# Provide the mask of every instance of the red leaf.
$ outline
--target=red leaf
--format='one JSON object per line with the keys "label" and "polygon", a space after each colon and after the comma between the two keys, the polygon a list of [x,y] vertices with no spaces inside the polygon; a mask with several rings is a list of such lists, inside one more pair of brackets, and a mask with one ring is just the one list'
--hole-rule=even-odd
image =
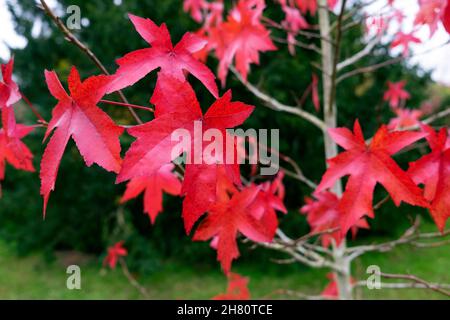
{"label": "red leaf", "polygon": [[[340,227],[340,222],[341,214],[338,209],[339,203],[339,198],[334,193],[328,192],[322,192],[315,195],[315,200],[308,197],[305,198],[306,204],[300,209],[300,213],[307,214],[307,221],[311,228],[311,233],[319,233],[338,228]],[[330,233],[326,233],[320,236],[323,246],[327,247],[331,245],[333,240],[339,246],[344,236],[339,230]],[[370,228],[366,221],[363,217],[351,228],[354,238],[356,235],[358,228]]]}
{"label": "red leaf", "polygon": [[286,214],[287,210],[283,203],[285,190],[282,181],[285,173],[280,172],[272,182],[266,182],[260,185],[260,190],[253,204],[250,206],[249,211],[258,221],[261,221],[267,230],[270,237],[273,238],[278,227],[278,219],[275,211],[279,211]]}
{"label": "red leaf", "polygon": [[420,110],[402,109],[398,108],[393,111],[396,113],[397,117],[391,119],[387,127],[391,130],[398,130],[408,128],[419,125],[420,123],[420,119],[424,113]]}
{"label": "red leaf", "polygon": [[270,242],[272,239],[268,234],[266,227],[252,215],[249,211],[250,206],[255,200],[260,190],[254,186],[250,186],[242,191],[234,194],[232,197],[216,203],[210,208],[207,216],[200,224],[194,235],[193,240],[205,241],[217,237],[217,255],[220,262],[225,273],[228,274],[231,268],[231,262],[239,256],[239,252],[236,241],[236,237],[240,233],[252,240],[258,242]]}
{"label": "red leaf", "polygon": [[0,182],[5,178],[5,163],[7,162],[17,169],[32,172],[34,172],[34,167],[32,162],[33,154],[21,140],[23,138],[29,134],[34,128],[16,123],[13,108],[3,108],[1,112],[2,114],[2,122],[3,128],[0,129]]}
{"label": "red leaf", "polygon": [[388,90],[386,90],[383,97],[384,101],[389,101],[390,106],[395,109],[395,108],[399,107],[401,101],[404,101],[410,98],[410,94],[404,89],[405,84],[406,86],[406,81],[401,81],[393,83],[394,82],[387,81],[388,86]]}
{"label": "red leaf", "polygon": [[163,24],[159,27],[151,20],[129,14],[130,19],[134,25],[137,31],[145,41],[149,43],[151,47],[134,51],[117,60],[119,67],[112,81],[108,88],[108,93],[121,89],[134,84],[156,68],[161,68],[159,74],[169,75],[181,81],[185,81],[185,70],[201,81],[210,92],[216,97],[218,97],[218,91],[214,74],[202,63],[193,57],[194,53],[200,51],[207,43],[205,40],[191,33],[186,33],[178,44],[174,47],[171,40],[169,32],[165,24]]}
{"label": "red leaf", "polygon": [[248,288],[248,284],[249,282],[248,278],[240,276],[239,274],[231,273],[228,276],[228,286],[226,292],[218,295],[212,298],[214,300],[250,300],[250,292]]}
{"label": "red leaf", "polygon": [[448,134],[446,128],[442,128],[439,132],[435,132],[430,126],[423,126],[423,130],[428,134],[426,138],[431,148],[431,153],[410,164],[408,172],[416,183],[424,184],[425,188],[424,195],[425,199],[431,203],[430,212],[437,226],[441,232],[444,230],[447,219],[450,217],[450,149],[448,143]]}
{"label": "red leaf", "polygon": [[447,4],[445,8],[444,13],[442,17],[442,21],[444,26],[448,33],[450,33],[450,2],[447,0]]}
{"label": "red leaf", "polygon": [[215,48],[217,56],[219,60],[219,79],[225,84],[226,79],[230,65],[235,61],[236,69],[246,81],[251,63],[259,64],[259,52],[263,52],[277,50],[270,37],[270,33],[260,21],[265,6],[263,1],[257,1],[239,0],[239,1],[228,17],[226,21],[218,25],[210,30],[210,46]]}
{"label": "red leaf", "polygon": [[306,14],[309,10],[309,13],[314,17],[317,11],[318,3],[317,5],[317,0],[296,0],[296,3],[299,8],[303,14]]}
{"label": "red leaf", "polygon": [[200,23],[203,19],[203,12],[207,9],[208,5],[208,2],[204,0],[184,0],[183,5],[183,9],[185,12],[189,12],[191,16],[196,22]]}
{"label": "red leaf", "polygon": [[[226,136],[225,129],[241,125],[251,113],[255,107],[238,102],[231,102],[231,90],[214,103],[203,116],[194,92],[188,83],[169,76],[162,76],[154,96],[152,100],[155,104],[156,119],[143,125],[137,126],[128,130],[131,135],[137,138],[126,154],[122,169],[117,178],[118,183],[136,177],[149,176],[155,173],[162,166],[172,161],[184,152],[188,152],[190,163],[186,165],[185,177],[181,193],[186,196],[183,205],[183,215],[186,231],[189,232],[196,221],[211,205],[215,201],[218,172],[223,167],[232,182],[240,183],[238,163],[226,165],[226,153],[218,154],[213,158],[202,159],[203,151],[207,144],[197,140],[202,139],[203,133],[209,129],[216,129],[222,131],[222,136]],[[180,143],[172,134],[182,128],[189,136],[188,146],[177,148]],[[172,100],[172,94],[177,90],[176,98]],[[195,161],[197,156],[200,156],[200,161]],[[170,88],[172,82],[172,89],[164,90],[164,88]],[[200,144],[200,150],[195,151]]]}
{"label": "red leaf", "polygon": [[116,125],[106,113],[99,109],[96,105],[105,93],[105,86],[109,83],[109,78],[105,76],[93,76],[81,83],[77,69],[73,66],[68,79],[70,96],[66,93],[54,71],[45,71],[46,82],[50,92],[59,101],[52,113],[52,118],[49,124],[45,135],[45,139],[54,131],[53,135],[48,144],[42,157],[40,174],[41,182],[41,194],[44,198],[44,216],[50,193],[54,188],[60,162],[68,141],[72,136],[88,167],[96,163],[108,171],[119,172],[121,166],[120,147],[119,137],[124,129]]}
{"label": "red leaf", "polygon": [[343,235],[365,215],[374,216],[372,204],[375,185],[379,183],[386,189],[397,206],[403,201],[413,205],[427,207],[427,203],[423,197],[421,189],[416,186],[407,173],[402,170],[391,157],[395,153],[425,136],[422,132],[389,132],[385,126],[381,127],[374,136],[369,146],[366,146],[359,122],[356,119],[353,133],[345,128],[330,129],[329,133],[335,142],[346,150],[334,158],[328,160],[329,168],[324,175],[321,182],[317,188],[316,194],[334,186],[337,180],[345,176],[349,176],[345,191],[339,205],[339,210],[341,214],[341,231]]}
{"label": "red leaf", "polygon": [[3,81],[0,81],[0,109],[6,107],[10,107],[21,99],[21,95],[18,88],[17,84],[13,81],[12,76],[14,61],[12,57],[11,60],[6,64],[1,64],[1,69]]}
{"label": "red leaf", "polygon": [[127,255],[128,254],[127,250],[123,247],[124,241],[120,241],[108,248],[107,256],[105,258],[103,262],[104,266],[108,265],[111,269],[115,268],[119,258]]}
{"label": "red leaf", "polygon": [[144,192],[144,212],[148,214],[151,220],[152,224],[154,224],[156,218],[159,213],[162,212],[163,196],[163,191],[173,195],[179,195],[181,190],[181,183],[177,177],[172,171],[174,167],[174,164],[169,164],[162,167],[158,172],[151,176],[145,177],[138,177],[134,178],[127,184],[127,188],[121,200],[121,204],[129,200],[137,197],[140,193]]}
{"label": "red leaf", "polygon": [[442,15],[442,11],[446,4],[446,0],[420,0],[418,1],[420,8],[416,16],[414,21],[414,25],[428,25],[430,32],[430,37],[432,37],[437,29],[439,20],[440,20]]}
{"label": "red leaf", "polygon": [[391,48],[402,47],[403,47],[402,51],[402,55],[406,57],[409,53],[410,51],[409,47],[411,42],[412,43],[421,43],[420,39],[414,36],[414,31],[409,33],[405,33],[401,31],[399,31],[396,35],[394,39],[391,44]]}

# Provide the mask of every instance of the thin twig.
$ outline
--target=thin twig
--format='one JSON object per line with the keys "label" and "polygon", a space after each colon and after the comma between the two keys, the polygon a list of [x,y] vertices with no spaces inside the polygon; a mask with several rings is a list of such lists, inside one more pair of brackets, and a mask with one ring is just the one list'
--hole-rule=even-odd
{"label": "thin twig", "polygon": [[139,283],[133,276],[130,272],[124,259],[123,258],[119,258],[119,262],[121,266],[123,273],[128,280],[130,284],[136,288],[147,300],[149,297],[147,290],[142,286]]}
{"label": "thin twig", "polygon": [[[420,283],[413,282],[411,283],[391,283],[381,282],[380,285],[381,289],[422,289],[427,288],[426,286]],[[450,284],[433,283],[429,283],[434,287],[446,289],[450,289]],[[367,281],[363,280],[364,281],[359,281],[354,284],[355,287],[366,287],[367,285]]]}
{"label": "thin twig", "polygon": [[394,274],[382,273],[382,272],[378,274],[382,277],[392,279],[397,279],[408,280],[413,282],[418,283],[429,289],[444,295],[450,297],[450,291],[446,290],[427,281],[414,275]]}
{"label": "thin twig", "polygon": [[116,102],[117,101],[103,100],[98,101],[101,103],[125,107],[138,109],[145,110],[150,112],[154,112],[154,109],[150,107],[147,107],[133,104]]}
{"label": "thin twig", "polygon": [[[339,77],[338,76],[337,83],[338,83],[346,79],[355,75],[363,73],[372,72],[378,69],[397,63],[403,60],[404,58],[403,56],[400,56],[372,65],[355,69],[346,73],[345,73]],[[448,41],[432,48],[423,51],[412,55],[410,57],[418,56],[426,54],[433,51],[441,48],[449,44],[450,44],[450,40],[448,40]]]}
{"label": "thin twig", "polygon": [[34,114],[39,120],[38,122],[39,122],[44,125],[47,125],[48,123],[40,114],[27,97],[22,93],[20,93],[22,98],[29,107]]}
{"label": "thin twig", "polygon": [[258,98],[266,103],[267,106],[275,110],[284,112],[296,115],[310,122],[323,131],[326,130],[326,126],[324,122],[312,114],[310,113],[295,107],[285,105],[280,102],[272,97],[264,93],[247,81],[239,74],[233,66],[231,66],[230,69],[239,81],[252,93]]}
{"label": "thin twig", "polygon": [[373,49],[380,41],[381,40],[381,36],[377,36],[364,47],[363,49],[352,56],[337,64],[337,70],[339,71],[343,69],[348,66],[350,66],[369,54]]}

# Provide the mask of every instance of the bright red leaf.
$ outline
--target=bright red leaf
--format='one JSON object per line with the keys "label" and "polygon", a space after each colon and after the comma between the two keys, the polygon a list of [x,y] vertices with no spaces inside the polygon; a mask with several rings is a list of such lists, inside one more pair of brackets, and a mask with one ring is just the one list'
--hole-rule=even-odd
{"label": "bright red leaf", "polygon": [[386,189],[397,206],[403,201],[413,205],[428,207],[427,203],[422,195],[422,190],[416,186],[407,173],[403,171],[391,157],[397,152],[425,136],[423,132],[389,132],[386,126],[382,126],[377,132],[367,147],[359,123],[356,119],[353,132],[346,128],[336,128],[328,130],[332,139],[346,150],[334,158],[328,160],[329,167],[316,190],[317,194],[331,187],[341,178],[345,176],[350,176],[347,182],[346,187],[338,208],[341,213],[340,225],[342,234],[346,234],[349,229],[353,226],[365,215],[373,218],[374,214],[372,205],[374,188],[378,182]]}
{"label": "bright red leaf", "polygon": [[393,111],[395,112],[397,116],[395,118],[391,119],[387,127],[391,130],[398,130],[408,128],[415,126],[418,126],[420,123],[420,119],[424,113],[420,110],[402,109],[398,108]]}
{"label": "bright red leaf", "polygon": [[253,204],[249,208],[249,212],[259,221],[263,223],[270,237],[273,238],[278,227],[278,219],[275,211],[279,211],[286,214],[287,210],[283,202],[285,193],[285,189],[282,181],[285,173],[280,172],[271,183],[270,181],[259,184],[260,190]]}
{"label": "bright red leaf", "polygon": [[444,230],[447,219],[450,217],[450,147],[448,143],[448,133],[446,128],[442,128],[439,132],[435,132],[430,126],[423,126],[423,130],[428,134],[426,138],[431,148],[431,153],[424,156],[418,160],[411,163],[408,172],[415,182],[425,185],[424,196],[430,203],[430,212],[436,224],[441,232]]}
{"label": "bright red leaf", "polygon": [[128,252],[127,252],[126,248],[123,247],[124,241],[120,241],[108,248],[107,255],[104,260],[103,263],[104,266],[108,265],[111,269],[115,268],[120,257],[122,257],[127,256]]}
{"label": "bright red leaf", "polygon": [[317,11],[318,3],[317,5],[317,0],[296,0],[296,4],[303,14],[306,14],[309,10],[309,13],[314,17]]}
{"label": "bright red leaf", "polygon": [[285,18],[281,23],[283,27],[287,32],[288,48],[290,53],[293,55],[295,54],[295,47],[296,41],[295,37],[299,30],[305,29],[309,28],[309,25],[298,9],[294,7],[288,6],[286,3],[282,4],[282,9],[285,14]]}
{"label": "bright red leaf", "polygon": [[134,51],[117,60],[119,67],[115,75],[108,88],[108,93],[121,89],[134,84],[155,69],[160,68],[158,75],[169,75],[181,81],[185,81],[185,70],[201,81],[210,92],[216,97],[219,96],[214,74],[202,63],[193,57],[193,54],[203,49],[208,42],[194,34],[186,33],[178,44],[173,46],[168,29],[164,23],[158,27],[152,20],[143,18],[129,14],[129,17],[137,31],[145,41],[151,45],[151,47]]}
{"label": "bright red leaf", "polygon": [[207,0],[184,0],[183,5],[183,10],[186,12],[190,13],[191,17],[197,22],[200,23],[203,19],[203,13],[207,8],[208,4]]}
{"label": "bright red leaf", "polygon": [[237,71],[246,79],[252,63],[259,64],[259,53],[263,52],[277,50],[270,37],[270,33],[260,21],[265,6],[264,1],[256,0],[240,0],[228,16],[226,21],[218,25],[210,30],[210,42],[215,51],[219,61],[219,77],[223,85],[225,83],[229,68],[234,60]]}
{"label": "bright red leaf", "polygon": [[16,169],[34,172],[34,167],[32,162],[33,154],[21,140],[23,138],[29,134],[34,128],[32,127],[19,124],[16,124],[13,108],[3,108],[1,112],[2,114],[2,127],[0,130],[0,182],[5,178],[5,166],[6,162],[10,164]]}
{"label": "bright red leaf", "polygon": [[414,21],[414,25],[428,25],[430,32],[430,37],[433,36],[438,26],[438,22],[441,20],[442,12],[446,4],[446,0],[418,0],[420,8],[416,16]]}
{"label": "bright red leaf", "polygon": [[0,81],[0,109],[11,106],[17,102],[21,99],[21,95],[18,88],[17,84],[13,81],[12,76],[14,61],[12,57],[9,62],[1,65],[1,69],[3,81]]}
{"label": "bright red leaf", "polygon": [[414,32],[406,33],[399,31],[395,36],[395,37],[391,44],[391,48],[402,47],[402,54],[404,57],[408,56],[408,55],[410,51],[410,44],[413,43],[421,43],[421,40],[415,36],[414,37]]}
{"label": "bright red leaf", "polygon": [[119,172],[122,161],[120,155],[121,148],[119,138],[123,131],[121,127],[117,126],[106,113],[99,109],[96,105],[105,93],[106,87],[110,80],[108,76],[93,76],[81,82],[77,69],[73,67],[68,78],[69,96],[64,89],[54,71],[45,71],[46,82],[50,92],[59,102],[54,109],[44,139],[48,138],[53,131],[55,131],[49,142],[42,157],[40,174],[41,182],[41,194],[44,198],[44,216],[50,193],[54,188],[60,162],[69,139],[72,137],[87,166],[96,163],[108,171]]}
{"label": "bright red leaf", "polygon": [[249,279],[238,274],[230,273],[227,278],[228,278],[228,286],[226,292],[218,295],[212,298],[214,300],[250,300],[250,292],[248,288]]}
{"label": "bright red leaf", "polygon": [[193,239],[197,241],[204,241],[212,239],[216,236],[217,242],[217,258],[221,263],[223,271],[228,274],[231,268],[232,259],[233,260],[240,256],[236,240],[239,233],[256,242],[269,242],[273,239],[268,234],[266,226],[260,221],[259,221],[251,214],[249,209],[260,191],[258,187],[250,186],[232,196],[227,196],[228,199],[221,199],[217,202],[208,210],[208,214],[198,227],[194,235]]}
{"label": "bright red leaf", "polygon": [[[338,209],[339,203],[339,198],[333,193],[325,191],[314,195],[315,199],[307,197],[305,199],[306,204],[300,209],[300,213],[307,214],[307,221],[311,228],[311,233],[316,234],[314,233],[321,234],[320,233],[336,229],[334,232],[325,233],[320,236],[322,244],[325,248],[332,244],[332,239],[339,247],[339,245],[344,237],[342,233],[338,230],[340,227],[340,218],[342,214]],[[354,238],[359,228],[369,229],[369,226],[366,220],[362,217],[351,229]]]}
{"label": "bright red leaf", "polygon": [[444,10],[444,12],[442,16],[442,21],[445,28],[448,33],[450,33],[450,1],[447,0],[447,4]]}
{"label": "bright red leaf", "polygon": [[[211,156],[203,152],[209,143],[201,140],[204,132],[210,129],[218,129],[222,134],[222,138],[227,136],[225,130],[242,124],[255,108],[240,102],[231,102],[231,91],[227,92],[210,107],[207,112],[203,115],[194,92],[189,84],[168,76],[161,76],[152,101],[155,105],[156,119],[146,124],[134,127],[128,130],[131,135],[137,138],[126,154],[122,169],[117,178],[118,183],[137,177],[150,176],[165,164],[169,163],[184,152],[188,152],[188,157],[190,161],[186,166],[182,190],[182,194],[186,196],[183,205],[183,215],[186,231],[190,231],[193,225],[204,212],[215,202],[218,171],[223,168],[232,181],[240,184],[239,168],[236,160],[234,164],[227,164],[225,146],[222,152]],[[184,130],[181,140],[187,133],[188,145],[178,149],[180,136],[174,137],[174,132],[179,132],[180,128]]]}
{"label": "bright red leaf", "polygon": [[132,179],[127,185],[126,191],[121,199],[121,204],[129,200],[137,197],[140,193],[144,192],[144,212],[148,214],[153,225],[157,216],[163,209],[162,205],[163,203],[163,191],[172,195],[179,195],[181,191],[181,182],[173,172],[174,166],[173,164],[169,164],[162,167],[158,172],[151,176],[145,177],[137,177]]}
{"label": "bright red leaf", "polygon": [[404,81],[394,82],[387,81],[388,86],[388,90],[386,90],[383,97],[384,101],[389,101],[389,103],[392,108],[396,108],[399,107],[401,102],[406,100],[410,98],[410,94],[404,89],[405,84],[406,86],[406,81]]}

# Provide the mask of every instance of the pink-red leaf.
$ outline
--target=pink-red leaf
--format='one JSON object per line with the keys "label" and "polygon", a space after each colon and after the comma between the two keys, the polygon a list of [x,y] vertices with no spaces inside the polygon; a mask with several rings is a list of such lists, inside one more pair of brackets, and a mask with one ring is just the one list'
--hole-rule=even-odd
{"label": "pink-red leaf", "polygon": [[406,100],[410,98],[410,94],[404,89],[405,84],[406,86],[406,81],[392,82],[388,81],[388,90],[386,90],[383,97],[384,101],[389,101],[390,106],[395,109],[395,108],[399,107],[401,102]]}
{"label": "pink-red leaf", "polygon": [[33,127],[17,124],[15,120],[14,111],[12,108],[5,108],[1,110],[2,116],[2,124],[3,126],[0,130],[0,182],[5,178],[5,164],[8,163],[18,170],[23,170],[31,172],[34,172],[34,167],[32,161],[33,155],[26,145],[20,140],[29,134],[34,129]]}
{"label": "pink-red leaf", "polygon": [[230,271],[232,261],[240,255],[236,241],[236,237],[240,233],[252,240],[258,242],[270,242],[272,239],[268,234],[267,230],[264,225],[249,213],[249,208],[256,198],[259,192],[259,187],[251,186],[234,195],[229,199],[221,202],[217,202],[210,208],[207,216],[202,222],[196,231],[193,238],[195,240],[205,241],[216,237],[217,241],[217,258],[221,262],[222,268],[227,275]]}
{"label": "pink-red leaf", "polygon": [[148,214],[153,225],[157,216],[163,209],[163,191],[172,195],[179,195],[181,191],[181,182],[173,172],[174,166],[173,164],[164,165],[156,174],[146,177],[137,177],[132,179],[127,185],[126,191],[121,199],[121,204],[136,197],[144,191],[144,212]]}
{"label": "pink-red leaf", "polygon": [[124,241],[120,241],[108,248],[107,255],[104,260],[103,263],[104,266],[108,265],[111,269],[115,268],[118,261],[121,257],[127,256],[128,252],[127,252],[126,248],[123,247]]}
{"label": "pink-red leaf", "polygon": [[3,81],[0,81],[0,109],[11,106],[22,98],[18,88],[17,84],[13,81],[12,76],[13,70],[14,60],[12,57],[9,62],[1,65],[1,69]]}
{"label": "pink-red leaf", "polygon": [[[215,201],[217,189],[218,171],[224,169],[230,180],[238,184],[240,183],[239,168],[237,162],[227,165],[226,129],[235,127],[243,122],[255,108],[240,102],[231,102],[231,91],[228,92],[211,106],[203,117],[196,97],[190,85],[170,76],[161,77],[155,94],[152,100],[155,106],[156,119],[143,125],[134,127],[128,130],[131,135],[137,138],[126,154],[122,169],[117,178],[117,183],[137,177],[149,176],[155,173],[159,168],[175,159],[185,151],[189,162],[186,167],[182,190],[185,199],[183,203],[183,215],[186,231],[189,232],[196,221]],[[203,152],[210,143],[203,141],[203,134],[211,128],[221,132],[224,146],[223,151],[211,157]],[[188,144],[179,149],[180,140],[184,141],[188,138]],[[174,100],[171,96],[177,91]],[[234,149],[234,154],[238,153]]]}
{"label": "pink-red leaf", "polygon": [[318,193],[332,187],[337,180],[345,176],[350,176],[347,182],[345,191],[339,205],[341,216],[340,222],[342,234],[346,234],[349,229],[353,226],[365,215],[374,216],[372,204],[374,188],[378,182],[386,189],[397,206],[403,201],[413,205],[428,207],[427,203],[423,197],[422,192],[411,179],[408,174],[401,169],[391,157],[391,156],[407,146],[424,137],[426,134],[419,132],[389,132],[385,126],[381,127],[374,136],[369,146],[365,145],[359,122],[356,120],[353,134],[350,130],[344,128],[330,129],[330,136],[346,150],[334,158],[328,160],[329,168],[324,175],[316,191]]}
{"label": "pink-red leaf", "polygon": [[230,65],[232,64],[234,60],[237,71],[246,79],[252,63],[259,64],[259,53],[263,52],[277,50],[270,37],[270,33],[260,21],[264,7],[264,1],[255,1],[239,0],[239,1],[228,17],[226,21],[218,25],[210,30],[210,45],[215,48],[217,56],[219,60],[219,77],[224,86]]}
{"label": "pink-red leaf", "polygon": [[105,76],[95,76],[81,82],[77,69],[73,66],[68,79],[70,96],[66,93],[54,71],[45,71],[47,85],[51,93],[59,101],[52,113],[52,118],[46,131],[45,138],[49,137],[53,130],[54,132],[44,152],[41,163],[41,194],[44,198],[44,215],[50,193],[54,188],[60,162],[69,139],[72,137],[85,161],[88,167],[95,163],[109,171],[118,172],[121,167],[120,146],[119,137],[124,129],[116,125],[106,113],[99,109],[96,105],[104,94],[110,79]]}
{"label": "pink-red leaf", "polygon": [[211,299],[215,300],[250,300],[250,292],[248,288],[249,279],[238,274],[234,273],[230,273],[227,278],[228,278],[228,286],[226,291],[227,292],[217,295]]}
{"label": "pink-red leaf", "polygon": [[444,230],[446,222],[450,216],[450,149],[448,143],[448,134],[446,128],[442,128],[439,132],[435,132],[430,126],[423,126],[423,130],[428,134],[426,138],[431,148],[431,153],[424,156],[418,160],[411,163],[408,172],[416,183],[425,185],[424,198],[431,203],[430,212],[437,226],[441,232]]}
{"label": "pink-red leaf", "polygon": [[194,34],[186,33],[177,45],[173,46],[169,33],[165,24],[158,27],[152,20],[139,17],[130,14],[129,16],[137,31],[145,41],[146,40],[152,47],[134,51],[117,60],[119,67],[115,75],[108,88],[108,93],[121,89],[134,84],[156,68],[160,68],[159,74],[169,75],[181,81],[185,81],[185,70],[201,81],[210,92],[216,97],[219,96],[214,74],[202,63],[193,57],[193,54],[199,51],[205,46],[207,42]]}

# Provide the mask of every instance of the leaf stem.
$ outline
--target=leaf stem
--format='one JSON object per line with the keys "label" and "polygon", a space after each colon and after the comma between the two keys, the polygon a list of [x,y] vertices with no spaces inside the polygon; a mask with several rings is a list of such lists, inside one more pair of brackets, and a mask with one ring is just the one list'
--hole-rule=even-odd
{"label": "leaf stem", "polygon": [[38,119],[39,121],[37,122],[43,123],[41,124],[47,125],[48,123],[40,114],[27,97],[22,93],[20,93],[22,98],[24,101],[29,107],[34,114]]}
{"label": "leaf stem", "polygon": [[99,102],[101,103],[113,105],[127,107],[127,108],[131,108],[145,110],[150,112],[154,112],[154,109],[150,107],[147,107],[133,104],[117,102],[116,101],[104,100],[100,100]]}

